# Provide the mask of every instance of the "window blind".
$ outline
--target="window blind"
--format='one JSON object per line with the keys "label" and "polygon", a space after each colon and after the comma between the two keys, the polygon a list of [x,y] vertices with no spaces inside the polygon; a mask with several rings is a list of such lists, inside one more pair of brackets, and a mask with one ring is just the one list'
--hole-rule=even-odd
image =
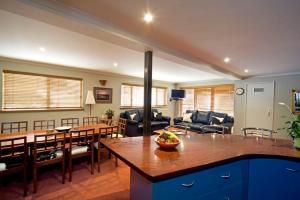
{"label": "window blind", "polygon": [[182,107],[181,112],[184,113],[187,111],[185,110],[194,110],[194,106],[195,102],[194,99],[195,101],[194,94],[194,89],[185,89],[185,97],[182,101]]}
{"label": "window blind", "polygon": [[15,110],[38,109],[57,109],[80,108],[82,107],[82,80],[76,79],[35,74],[10,71],[3,71],[3,89],[2,110]]}
{"label": "window blind", "polygon": [[181,112],[184,113],[188,110],[210,111],[226,113],[231,116],[235,115],[234,114],[234,86],[232,85],[216,85],[218,86],[193,88],[185,89],[185,93],[186,95],[185,99],[183,99],[181,106]]}
{"label": "window blind", "polygon": [[217,112],[227,113],[228,115],[233,116],[234,98],[234,89],[233,85],[225,85],[227,86],[223,86],[215,87],[214,90],[214,111]]}
{"label": "window blind", "polygon": [[132,89],[131,91],[132,87],[129,85],[121,85],[121,105],[128,107],[132,106],[131,105],[131,97],[132,91],[131,93]]}
{"label": "window blind", "polygon": [[[144,103],[144,87],[142,86],[126,84],[122,84],[121,87],[121,107],[142,107]],[[166,106],[167,104],[167,88],[153,87],[152,90],[152,95],[151,99],[153,108],[154,107],[161,106]]]}
{"label": "window blind", "polygon": [[212,109],[212,88],[197,88],[195,91],[196,98],[195,99],[195,107],[197,110],[206,111],[211,111]]}

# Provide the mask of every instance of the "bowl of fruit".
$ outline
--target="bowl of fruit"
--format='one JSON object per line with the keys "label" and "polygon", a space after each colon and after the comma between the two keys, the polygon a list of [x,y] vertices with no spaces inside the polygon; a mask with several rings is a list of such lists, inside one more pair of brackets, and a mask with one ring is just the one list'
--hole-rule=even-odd
{"label": "bowl of fruit", "polygon": [[160,146],[161,148],[166,149],[170,149],[175,148],[179,143],[180,145],[180,141],[178,137],[173,133],[169,131],[164,131],[163,133],[158,136],[155,140],[156,144]]}

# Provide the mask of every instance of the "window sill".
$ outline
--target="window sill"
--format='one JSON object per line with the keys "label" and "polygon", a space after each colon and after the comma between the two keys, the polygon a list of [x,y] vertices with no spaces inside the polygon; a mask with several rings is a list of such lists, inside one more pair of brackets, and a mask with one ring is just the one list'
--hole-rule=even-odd
{"label": "window sill", "polygon": [[19,112],[45,112],[66,111],[82,111],[85,109],[83,108],[59,108],[55,109],[2,109],[0,112],[2,113]]}

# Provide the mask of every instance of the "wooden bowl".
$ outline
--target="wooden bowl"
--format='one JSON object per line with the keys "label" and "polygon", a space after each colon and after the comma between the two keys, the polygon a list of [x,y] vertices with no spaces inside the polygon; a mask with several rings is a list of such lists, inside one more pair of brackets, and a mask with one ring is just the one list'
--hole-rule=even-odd
{"label": "wooden bowl", "polygon": [[158,136],[155,140],[156,144],[160,147],[164,149],[173,149],[177,147],[180,143],[180,141],[177,143],[170,143],[172,144],[166,143],[162,143],[158,142]]}

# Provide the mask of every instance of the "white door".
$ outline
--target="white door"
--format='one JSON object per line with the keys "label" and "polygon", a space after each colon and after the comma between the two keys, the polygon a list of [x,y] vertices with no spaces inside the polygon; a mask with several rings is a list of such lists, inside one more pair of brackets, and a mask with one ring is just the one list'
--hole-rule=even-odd
{"label": "white door", "polygon": [[251,83],[247,84],[246,102],[245,123],[246,127],[251,127],[262,128],[273,129],[273,115],[274,93],[274,82],[270,82],[266,83]]}

